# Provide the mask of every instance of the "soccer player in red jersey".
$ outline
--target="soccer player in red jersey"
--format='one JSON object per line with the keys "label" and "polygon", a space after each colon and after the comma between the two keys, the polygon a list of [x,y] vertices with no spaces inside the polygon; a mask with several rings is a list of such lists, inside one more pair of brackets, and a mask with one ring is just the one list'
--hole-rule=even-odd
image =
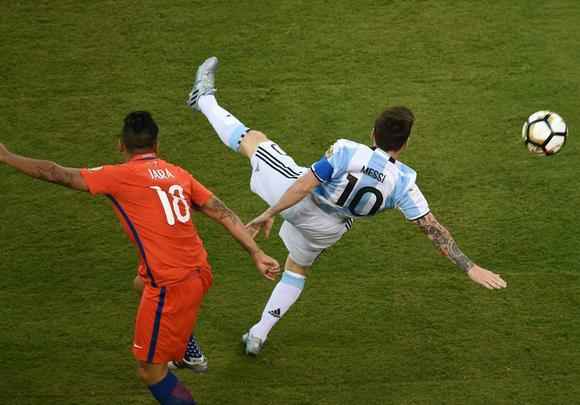
{"label": "soccer player in red jersey", "polygon": [[126,163],[87,169],[64,168],[53,162],[22,157],[8,151],[4,145],[0,144],[0,161],[29,176],[95,195],[107,195],[128,236],[137,247],[140,259],[138,274],[145,284],[136,318],[133,353],[138,362],[139,376],[162,405],[195,405],[190,393],[168,369],[167,362],[182,359],[189,336],[195,325],[200,304],[212,281],[211,270],[203,244],[191,219],[192,211],[198,210],[224,226],[250,254],[258,270],[268,279],[274,279],[279,270],[279,264],[259,248],[238,217],[188,172],[159,158],[157,154],[158,127],[148,112],[139,111],[128,114],[125,120],[119,145],[126,159]]}

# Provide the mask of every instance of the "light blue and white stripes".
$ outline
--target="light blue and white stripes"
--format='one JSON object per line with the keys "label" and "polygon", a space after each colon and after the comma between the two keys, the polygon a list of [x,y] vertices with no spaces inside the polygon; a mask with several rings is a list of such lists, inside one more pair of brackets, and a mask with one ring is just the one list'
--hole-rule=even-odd
{"label": "light blue and white stripes", "polygon": [[279,282],[293,286],[300,289],[303,289],[305,284],[305,277],[299,274],[286,270],[282,275],[281,281]]}

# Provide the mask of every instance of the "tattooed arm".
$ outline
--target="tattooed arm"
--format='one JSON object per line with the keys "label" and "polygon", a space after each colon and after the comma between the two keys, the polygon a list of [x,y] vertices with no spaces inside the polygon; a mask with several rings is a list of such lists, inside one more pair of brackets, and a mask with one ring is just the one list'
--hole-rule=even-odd
{"label": "tattooed arm", "polygon": [[495,289],[504,288],[508,285],[499,275],[478,266],[465,255],[458,246],[450,233],[444,226],[440,224],[431,212],[425,216],[414,221],[433,243],[435,247],[439,249],[443,255],[447,256],[454,264],[467,273],[470,278],[475,282],[489,289]]}
{"label": "tattooed arm", "polygon": [[475,265],[459,248],[449,231],[444,226],[440,224],[432,213],[430,213],[425,216],[415,221],[414,221],[441,252],[442,254],[446,256],[456,265],[464,271],[467,272]]}
{"label": "tattooed arm", "polygon": [[242,246],[251,256],[260,272],[267,278],[273,280],[279,271],[279,264],[273,259],[265,254],[256,243],[238,216],[231,210],[216,196],[212,196],[206,204],[200,207],[201,212],[215,221],[222,224],[228,231]]}
{"label": "tattooed arm", "polygon": [[81,191],[89,191],[80,173],[80,169],[69,168],[63,167],[51,161],[31,159],[12,153],[2,144],[0,144],[0,162],[4,163],[31,177],[53,183],[62,185],[69,188]]}

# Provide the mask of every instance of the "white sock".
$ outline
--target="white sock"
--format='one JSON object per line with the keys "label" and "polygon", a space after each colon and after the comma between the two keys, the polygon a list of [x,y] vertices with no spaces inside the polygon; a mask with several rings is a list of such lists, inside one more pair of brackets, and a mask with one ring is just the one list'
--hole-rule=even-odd
{"label": "white sock", "polygon": [[201,111],[206,117],[224,144],[235,151],[239,151],[239,147],[241,140],[249,128],[239,121],[237,118],[227,111],[219,106],[216,99],[213,95],[204,95],[199,98],[198,104]]}
{"label": "white sock", "polygon": [[250,329],[250,334],[258,337],[264,341],[267,339],[269,333],[274,326],[289,309],[298,299],[304,287],[305,281],[305,276],[286,270],[283,274],[281,279],[274,289],[265,307],[260,321]]}

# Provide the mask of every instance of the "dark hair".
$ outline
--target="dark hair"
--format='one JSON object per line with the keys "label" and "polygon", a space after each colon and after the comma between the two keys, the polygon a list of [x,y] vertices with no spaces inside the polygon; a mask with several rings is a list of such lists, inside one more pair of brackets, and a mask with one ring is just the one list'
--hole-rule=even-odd
{"label": "dark hair", "polygon": [[130,113],[125,117],[122,132],[122,141],[128,152],[133,152],[139,150],[144,150],[153,148],[157,144],[158,127],[150,113],[146,111],[136,111]]}
{"label": "dark hair", "polygon": [[409,138],[414,121],[414,116],[411,110],[402,106],[389,107],[381,113],[375,122],[374,131],[374,135],[375,141],[378,147],[386,151],[397,151],[402,148]]}

